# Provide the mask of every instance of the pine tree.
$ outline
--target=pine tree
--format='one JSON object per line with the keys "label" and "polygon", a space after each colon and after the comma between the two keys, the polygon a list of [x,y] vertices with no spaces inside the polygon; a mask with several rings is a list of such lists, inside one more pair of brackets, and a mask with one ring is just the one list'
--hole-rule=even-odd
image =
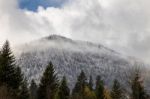
{"label": "pine tree", "polygon": [[138,71],[135,75],[135,76],[131,83],[132,94],[131,99],[146,99],[146,95],[147,97],[145,90],[144,89],[143,82],[140,76],[140,74]]}
{"label": "pine tree", "polygon": [[44,73],[42,79],[41,77],[41,81],[39,85],[38,94],[38,99],[54,99],[58,88],[59,83],[58,85],[58,79],[56,74],[52,63],[50,62],[47,67]]}
{"label": "pine tree", "polygon": [[83,93],[85,85],[87,85],[86,79],[87,81],[87,79],[84,72],[82,70],[81,72],[77,79],[77,84],[76,82],[75,86],[73,90],[73,93]]}
{"label": "pine tree", "polygon": [[29,91],[27,86],[28,86],[26,78],[25,78],[21,86],[19,97],[19,99],[29,99]]}
{"label": "pine tree", "polygon": [[69,99],[70,94],[70,90],[67,85],[67,82],[66,77],[63,77],[62,82],[61,80],[61,85],[60,85],[58,94],[60,98],[58,99]]}
{"label": "pine tree", "polygon": [[21,68],[19,67],[18,66],[15,70],[15,78],[14,78],[16,82],[16,86],[18,86],[18,88],[14,90],[16,92],[14,93],[16,97],[20,97],[20,94],[22,90],[21,88],[23,83],[24,83],[23,75],[21,71]]}
{"label": "pine tree", "polygon": [[112,88],[111,95],[112,99],[122,99],[123,97],[123,92],[120,84],[116,78],[114,81],[114,83]]}
{"label": "pine tree", "polygon": [[30,90],[30,99],[37,99],[37,86],[34,80],[31,81]]}
{"label": "pine tree", "polygon": [[97,76],[96,83],[96,87],[95,91],[97,98],[98,99],[105,99],[104,92],[105,91],[104,84],[100,77],[101,76]]}
{"label": "pine tree", "polygon": [[95,89],[98,89],[99,85],[101,82],[101,76],[99,74],[96,78],[96,85]]}
{"label": "pine tree", "polygon": [[14,56],[11,51],[9,46],[9,42],[7,41],[6,41],[2,48],[1,53],[0,69],[0,81],[2,85],[5,84],[3,85],[8,85],[6,86],[13,88],[11,89],[16,89],[18,86],[17,87],[16,82],[15,75],[16,77],[15,72],[15,60]]}
{"label": "pine tree", "polygon": [[23,75],[20,67],[16,67],[15,72],[15,77],[16,85],[18,88],[22,85],[23,81]]}
{"label": "pine tree", "polygon": [[19,92],[19,89],[21,85],[23,78],[22,80],[22,76],[21,69],[20,68],[16,66],[15,61],[15,59],[13,53],[12,53],[10,48],[9,43],[10,42],[6,41],[2,48],[2,50],[0,52],[0,86],[5,86],[10,90],[8,90],[10,94],[14,97],[17,97]]}
{"label": "pine tree", "polygon": [[88,82],[89,88],[92,92],[93,88],[93,81],[92,76],[90,76],[89,83]]}
{"label": "pine tree", "polygon": [[77,83],[76,83],[72,93],[72,97],[74,98],[75,96],[75,99],[84,99],[84,95],[85,87],[88,85],[86,81],[87,79],[84,72],[82,70],[81,72],[77,79]]}

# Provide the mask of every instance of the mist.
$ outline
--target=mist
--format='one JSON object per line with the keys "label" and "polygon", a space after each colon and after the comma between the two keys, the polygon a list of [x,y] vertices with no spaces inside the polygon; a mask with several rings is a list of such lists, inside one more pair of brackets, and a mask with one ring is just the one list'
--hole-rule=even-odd
{"label": "mist", "polygon": [[60,35],[77,40],[88,41],[102,44],[119,52],[129,56],[133,56],[138,58],[148,63],[149,63],[150,53],[150,48],[149,43],[150,33],[150,13],[149,11],[150,1],[144,0],[104,0],[75,0],[66,2],[61,5],[61,7],[49,7],[45,8],[41,6],[38,7],[37,12],[29,11],[31,10],[23,9],[19,8],[18,0],[11,0],[9,3],[5,0],[1,0],[0,3],[0,46],[7,39],[11,42],[12,46],[20,45],[32,41],[36,40],[49,35],[54,34]]}

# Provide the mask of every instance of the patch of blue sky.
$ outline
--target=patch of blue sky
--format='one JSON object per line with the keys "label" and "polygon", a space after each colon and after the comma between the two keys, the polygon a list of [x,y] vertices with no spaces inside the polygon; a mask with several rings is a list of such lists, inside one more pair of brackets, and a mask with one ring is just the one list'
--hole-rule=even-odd
{"label": "patch of blue sky", "polygon": [[41,6],[44,8],[51,7],[60,7],[68,0],[19,0],[19,7],[22,9],[26,9],[32,11],[37,11],[38,7]]}

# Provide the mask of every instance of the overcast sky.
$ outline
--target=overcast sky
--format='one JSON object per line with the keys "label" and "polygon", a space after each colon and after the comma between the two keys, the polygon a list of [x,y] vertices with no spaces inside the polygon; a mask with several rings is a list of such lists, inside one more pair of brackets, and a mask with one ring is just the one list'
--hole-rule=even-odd
{"label": "overcast sky", "polygon": [[143,60],[149,63],[150,57],[150,10],[149,12],[150,6],[150,0],[20,0],[22,1],[16,0],[0,0],[0,44],[2,44],[7,38],[13,45],[25,43],[51,34],[57,34],[65,36],[74,39],[90,41],[102,44],[118,51],[125,54],[130,56],[134,56]]}

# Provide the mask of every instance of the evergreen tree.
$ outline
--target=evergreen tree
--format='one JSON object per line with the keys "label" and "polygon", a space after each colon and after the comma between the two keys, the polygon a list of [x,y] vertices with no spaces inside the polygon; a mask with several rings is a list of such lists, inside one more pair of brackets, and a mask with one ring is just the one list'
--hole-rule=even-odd
{"label": "evergreen tree", "polygon": [[77,79],[77,83],[76,83],[72,93],[72,97],[75,99],[84,99],[84,95],[85,87],[88,85],[86,81],[87,79],[84,72],[82,70],[81,72]]}
{"label": "evergreen tree", "polygon": [[21,87],[22,89],[22,85],[24,82],[23,75],[21,71],[21,68],[19,67],[18,66],[15,70],[15,76],[16,86],[18,86],[18,87],[15,91],[14,89],[14,93],[16,97],[20,97],[20,94],[22,90]]}
{"label": "evergreen tree", "polygon": [[101,84],[101,78],[99,74],[96,78],[96,85],[95,89],[98,89],[100,82]]}
{"label": "evergreen tree", "polygon": [[89,88],[92,92],[93,88],[93,81],[92,76],[90,76],[89,83],[88,82]]}
{"label": "evergreen tree", "polygon": [[3,84],[6,85],[11,88],[14,89],[18,88],[18,85],[16,85],[16,80],[15,75],[16,77],[15,70],[15,60],[14,56],[11,51],[9,46],[9,42],[7,41],[6,41],[2,48],[1,52],[1,56],[0,61],[1,59],[0,64],[0,81],[2,86]]}
{"label": "evergreen tree", "polygon": [[87,85],[86,79],[87,81],[87,79],[84,72],[82,70],[81,72],[77,79],[77,84],[76,82],[75,86],[73,90],[73,93],[83,93],[85,86],[86,85]]}
{"label": "evergreen tree", "polygon": [[37,99],[37,86],[34,80],[31,81],[30,90],[30,99]]}
{"label": "evergreen tree", "polygon": [[21,85],[23,78],[22,80],[22,76],[21,69],[20,68],[16,66],[15,61],[14,55],[12,53],[10,48],[9,43],[10,42],[6,41],[2,48],[2,50],[0,52],[0,86],[5,86],[7,87],[9,92],[13,97],[17,97],[19,93],[19,89]]}
{"label": "evergreen tree", "polygon": [[105,90],[103,81],[101,80],[100,76],[97,76],[96,83],[96,87],[95,91],[97,98],[98,99],[105,99],[105,95],[104,94]]}
{"label": "evergreen tree", "polygon": [[146,95],[147,97],[145,90],[144,89],[143,82],[140,76],[140,74],[138,71],[135,75],[135,76],[131,83],[132,94],[131,99],[146,99]]}
{"label": "evergreen tree", "polygon": [[25,78],[21,86],[19,97],[19,99],[29,99],[29,91],[27,86],[28,86],[26,78]]}
{"label": "evergreen tree", "polygon": [[60,98],[61,99],[69,99],[70,93],[70,91],[67,85],[67,82],[66,77],[63,77],[62,82],[61,80],[61,84],[59,88],[59,93],[58,94]]}
{"label": "evergreen tree", "polygon": [[120,84],[116,78],[114,81],[114,83],[112,88],[111,95],[112,99],[122,99],[123,97],[123,92],[121,87]]}
{"label": "evergreen tree", "polygon": [[42,79],[41,77],[41,81],[39,85],[38,94],[38,99],[54,99],[58,88],[58,79],[56,73],[55,75],[55,71],[52,63],[50,62],[47,67],[44,73]]}
{"label": "evergreen tree", "polygon": [[16,85],[18,88],[22,85],[23,81],[23,75],[20,67],[16,67],[15,72],[15,77]]}

